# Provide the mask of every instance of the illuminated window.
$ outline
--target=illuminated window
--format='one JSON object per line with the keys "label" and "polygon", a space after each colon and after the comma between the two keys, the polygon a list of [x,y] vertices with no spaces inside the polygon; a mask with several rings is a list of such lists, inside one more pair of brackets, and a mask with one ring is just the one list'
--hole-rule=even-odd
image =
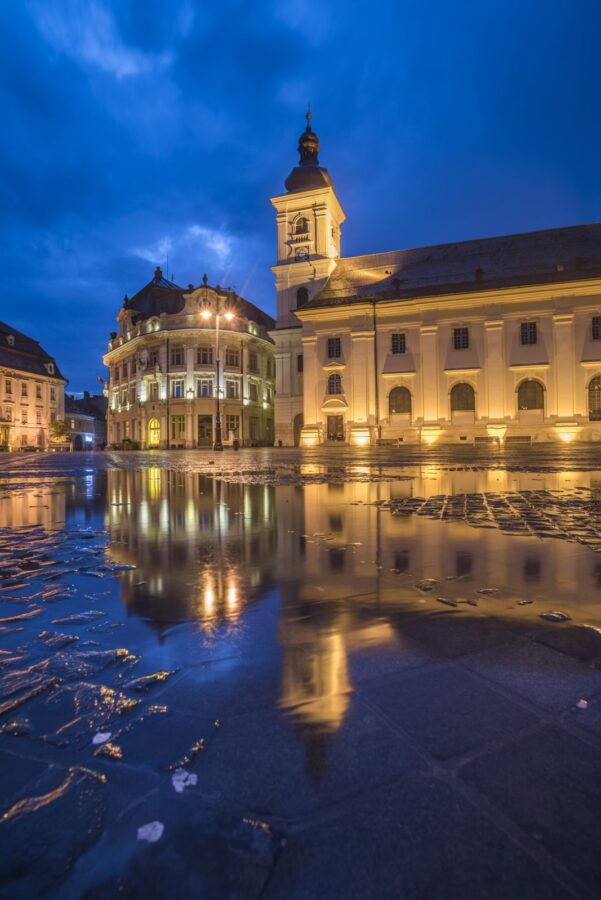
{"label": "illuminated window", "polygon": [[453,386],[450,396],[451,402],[451,411],[475,411],[475,396],[474,389],[468,383],[460,383]]}
{"label": "illuminated window", "polygon": [[171,397],[175,399],[182,399],[184,396],[184,379],[175,379],[171,381]]}
{"label": "illuminated window", "polygon": [[453,346],[455,350],[469,349],[469,329],[466,327],[459,327],[453,329]]}
{"label": "illuminated window", "polygon": [[519,386],[517,394],[518,406],[519,410],[544,410],[544,387],[540,382],[532,379],[529,379],[522,382]]}
{"label": "illuminated window", "polygon": [[200,365],[213,365],[213,351],[212,347],[199,347],[197,351],[197,363]]}
{"label": "illuminated window", "polygon": [[328,358],[341,358],[341,339],[338,337],[333,337],[327,339],[327,350]]}
{"label": "illuminated window", "polygon": [[532,345],[537,344],[537,326],[536,322],[523,322],[520,327],[521,345]]}
{"label": "illuminated window", "polygon": [[231,399],[239,399],[239,384],[238,380],[234,379],[226,379],[225,385],[226,389],[226,398]]}
{"label": "illuminated window", "polygon": [[148,447],[158,447],[160,443],[160,423],[158,419],[154,418],[149,421],[148,426]]}
{"label": "illuminated window", "polygon": [[396,387],[390,392],[389,399],[389,414],[402,414],[411,413],[411,394],[408,388],[400,386],[401,387]]}
{"label": "illuminated window", "polygon": [[342,394],[342,383],[340,374],[336,373],[333,373],[329,375],[327,384],[328,390],[326,391],[331,395]]}
{"label": "illuminated window", "polygon": [[393,354],[402,354],[406,352],[406,337],[404,333],[393,333],[391,336],[391,349]]}
{"label": "illuminated window", "polygon": [[196,386],[197,384],[197,398],[211,398],[213,395],[213,383],[212,379],[206,379],[197,379]]}

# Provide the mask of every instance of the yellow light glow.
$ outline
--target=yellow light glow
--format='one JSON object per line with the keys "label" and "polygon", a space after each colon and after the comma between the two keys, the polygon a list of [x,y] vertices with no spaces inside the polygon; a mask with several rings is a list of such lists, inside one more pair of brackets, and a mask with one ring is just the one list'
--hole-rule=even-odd
{"label": "yellow light glow", "polygon": [[315,437],[311,435],[312,436],[306,436],[302,437],[301,441],[301,445],[305,447],[310,447],[315,445],[316,443],[316,439]]}
{"label": "yellow light glow", "polygon": [[206,320],[208,320],[211,316],[211,311],[208,309],[203,309],[201,312],[201,317]]}
{"label": "yellow light glow", "polygon": [[224,314],[224,318],[228,321],[230,321],[234,318],[234,314],[228,311]]}
{"label": "yellow light glow", "polygon": [[575,435],[573,432],[561,432],[560,435],[561,440],[567,443],[571,442],[574,439]]}
{"label": "yellow light glow", "polygon": [[429,445],[433,445],[436,441],[437,439],[437,435],[430,433],[431,434],[426,434],[424,435],[424,439],[425,443]]}

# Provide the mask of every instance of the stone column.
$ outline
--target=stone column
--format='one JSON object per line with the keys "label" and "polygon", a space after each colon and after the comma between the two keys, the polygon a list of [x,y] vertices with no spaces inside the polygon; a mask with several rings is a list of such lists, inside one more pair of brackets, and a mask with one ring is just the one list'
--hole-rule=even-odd
{"label": "stone column", "polygon": [[319,381],[320,369],[317,354],[317,338],[313,336],[303,336],[302,341],[304,365],[304,386],[303,405],[304,423],[301,440],[307,446],[319,442],[323,435],[321,405],[319,394]]}
{"label": "stone column", "polygon": [[485,321],[485,371],[487,390],[487,416],[491,422],[502,421],[505,416],[505,390],[506,370],[504,348],[504,324],[502,320],[495,319]]}
{"label": "stone column", "polygon": [[424,424],[437,424],[440,416],[439,407],[439,382],[438,347],[438,325],[423,325],[420,329],[421,342],[422,402]]}
{"label": "stone column", "polygon": [[[554,351],[553,366],[555,381],[556,401],[557,405],[556,414],[560,419],[572,419],[575,413],[574,380],[575,359],[573,325],[574,317],[570,312],[553,315],[554,335]],[[549,410],[548,414],[552,415],[554,410]]]}

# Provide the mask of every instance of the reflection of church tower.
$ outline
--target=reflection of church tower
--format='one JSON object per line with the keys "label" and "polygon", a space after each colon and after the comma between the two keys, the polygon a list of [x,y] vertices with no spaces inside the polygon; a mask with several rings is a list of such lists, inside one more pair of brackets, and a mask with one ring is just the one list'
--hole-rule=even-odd
{"label": "reflection of church tower", "polygon": [[272,267],[276,284],[276,329],[271,333],[276,345],[276,383],[275,422],[276,440],[288,444],[298,443],[303,411],[302,328],[293,311],[308,302],[322,287],[334,268],[340,255],[340,230],[345,217],[333,187],[329,172],[318,163],[319,141],[310,124],[311,114],[307,112],[307,127],[298,140],[299,164],[292,170],[285,183],[286,193],[272,198],[271,202],[276,210],[277,234],[277,264]]}

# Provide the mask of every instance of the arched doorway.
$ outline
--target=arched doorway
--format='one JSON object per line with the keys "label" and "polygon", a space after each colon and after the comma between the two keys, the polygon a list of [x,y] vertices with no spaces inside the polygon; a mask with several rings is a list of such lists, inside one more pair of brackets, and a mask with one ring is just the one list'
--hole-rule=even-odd
{"label": "arched doorway", "polygon": [[589,420],[594,421],[601,420],[601,376],[595,376],[590,382],[588,388],[588,406]]}
{"label": "arched doorway", "polygon": [[517,397],[518,417],[521,422],[529,423],[536,422],[542,422],[544,418],[545,392],[543,384],[539,381],[535,379],[526,379],[519,384],[517,391]]}
{"label": "arched doorway", "polygon": [[293,421],[293,438],[295,447],[300,445],[300,440],[301,432],[304,422],[304,417],[302,413],[296,415]]}
{"label": "arched doorway", "polygon": [[389,416],[400,415],[411,416],[412,407],[411,394],[407,387],[399,386],[392,389],[389,395]]}
{"label": "arched doorway", "polygon": [[156,418],[151,418],[148,424],[148,448],[159,448],[161,436],[160,429],[160,421]]}
{"label": "arched doorway", "polygon": [[475,419],[475,393],[473,388],[469,383],[462,382],[454,385],[450,393],[451,421],[456,424],[472,424]]}

